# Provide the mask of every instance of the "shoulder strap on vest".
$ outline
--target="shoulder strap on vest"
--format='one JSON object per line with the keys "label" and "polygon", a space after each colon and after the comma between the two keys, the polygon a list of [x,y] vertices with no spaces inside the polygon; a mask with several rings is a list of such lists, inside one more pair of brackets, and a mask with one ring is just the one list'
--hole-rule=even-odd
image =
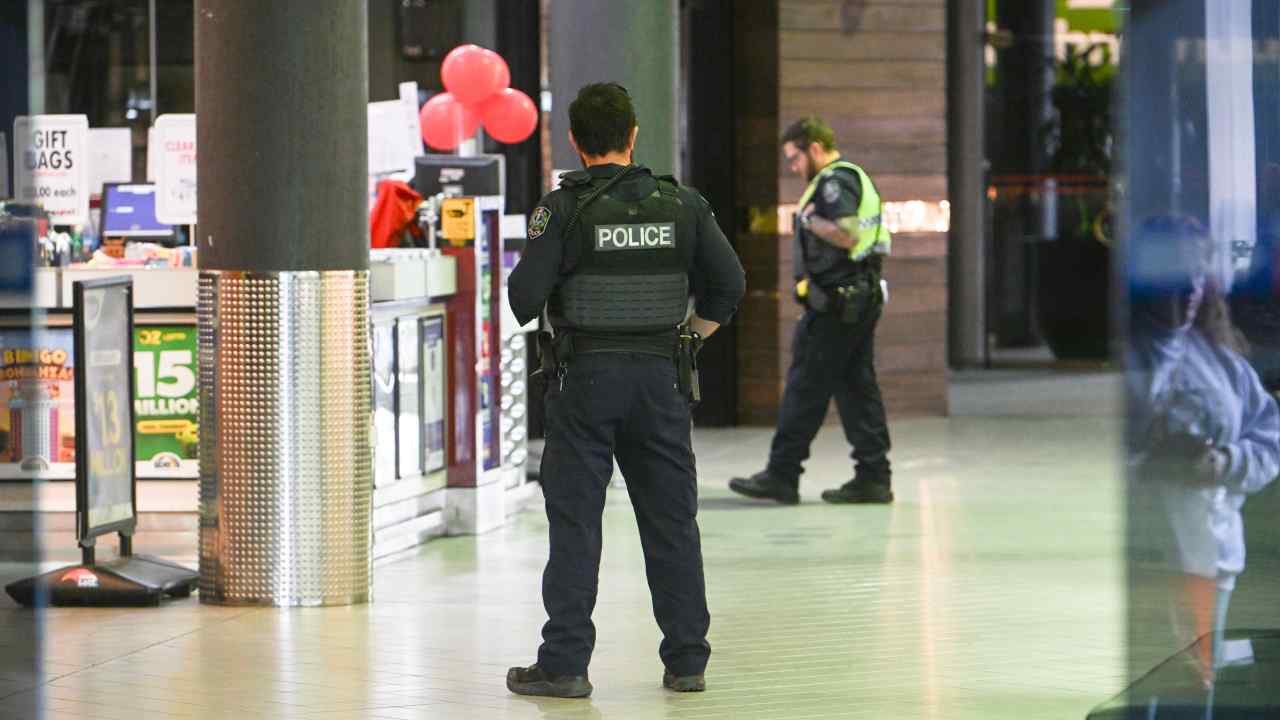
{"label": "shoulder strap on vest", "polygon": [[824,167],[813,179],[807,187],[798,204],[798,208],[803,208],[813,196],[821,182],[827,178],[837,169],[844,169],[852,171],[858,175],[861,181],[869,181],[869,176],[857,165],[846,160],[837,160]]}
{"label": "shoulder strap on vest", "polygon": [[576,170],[564,174],[560,180],[560,187],[569,190],[577,190],[590,184],[592,179],[591,175],[587,172],[583,170]]}
{"label": "shoulder strap on vest", "polygon": [[861,168],[854,163],[844,160],[837,160],[823,169],[822,174],[825,175],[829,174],[837,169],[846,169],[861,174]]}
{"label": "shoulder strap on vest", "polygon": [[581,216],[582,212],[608,190],[630,174],[639,166],[632,165],[618,173],[607,181],[586,195],[580,195],[575,209],[564,231],[566,237],[570,236]]}
{"label": "shoulder strap on vest", "polygon": [[678,180],[672,175],[664,175],[656,177],[658,188],[661,194],[679,201],[679,190],[680,186]]}

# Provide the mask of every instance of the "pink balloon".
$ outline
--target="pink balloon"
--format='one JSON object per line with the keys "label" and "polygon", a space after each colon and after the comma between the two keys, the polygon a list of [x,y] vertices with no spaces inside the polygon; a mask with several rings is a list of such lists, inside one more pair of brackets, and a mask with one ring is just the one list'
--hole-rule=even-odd
{"label": "pink balloon", "polygon": [[485,129],[489,135],[500,142],[510,144],[522,142],[531,136],[538,123],[538,109],[529,96],[518,90],[507,88],[499,92],[481,106],[481,113]]}
{"label": "pink balloon", "polygon": [[463,141],[475,135],[479,127],[479,115],[474,109],[465,105],[450,93],[442,93],[434,96],[424,104],[420,112],[420,118],[423,140],[430,146],[438,150],[446,151],[454,149]]}
{"label": "pink balloon", "polygon": [[495,93],[507,87],[510,82],[510,71],[504,59],[495,52],[473,44],[458,46],[446,56],[441,67],[441,78],[445,88],[464,104],[473,105],[483,102]]}

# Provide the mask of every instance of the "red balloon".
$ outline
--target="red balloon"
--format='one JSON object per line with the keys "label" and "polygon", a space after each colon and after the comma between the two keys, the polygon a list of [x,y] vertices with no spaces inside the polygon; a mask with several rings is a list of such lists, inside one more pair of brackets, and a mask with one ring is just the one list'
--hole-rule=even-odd
{"label": "red balloon", "polygon": [[420,118],[423,140],[430,146],[438,150],[446,151],[454,149],[463,141],[474,136],[479,128],[479,116],[475,109],[466,106],[450,93],[442,93],[434,96],[425,103],[420,112]]}
{"label": "red balloon", "polygon": [[[509,66],[501,56],[494,52],[493,54],[500,63],[501,74],[500,75],[498,88],[494,94],[501,91],[509,88],[511,79]],[[484,100],[487,100],[492,97],[492,94]]]}
{"label": "red balloon", "polygon": [[508,88],[501,91],[481,106],[481,113],[485,129],[489,135],[500,142],[510,144],[522,142],[531,136],[538,123],[538,109],[529,96],[518,90]]}
{"label": "red balloon", "polygon": [[458,46],[446,56],[441,67],[441,76],[445,89],[465,104],[474,105],[482,102],[508,86],[510,82],[510,71],[504,59],[495,52],[472,44]]}

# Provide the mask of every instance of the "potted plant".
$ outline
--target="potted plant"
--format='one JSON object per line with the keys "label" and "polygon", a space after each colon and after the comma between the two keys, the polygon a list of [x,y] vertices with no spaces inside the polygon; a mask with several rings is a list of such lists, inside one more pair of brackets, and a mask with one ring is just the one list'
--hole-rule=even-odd
{"label": "potted plant", "polygon": [[1038,320],[1043,338],[1058,359],[1105,359],[1109,356],[1111,275],[1109,179],[1111,172],[1113,136],[1112,109],[1116,71],[1108,45],[1095,44],[1079,50],[1069,45],[1065,58],[1059,62],[1052,94],[1054,116],[1042,130],[1050,177],[1042,202],[1053,202],[1057,237],[1046,237],[1039,254]]}

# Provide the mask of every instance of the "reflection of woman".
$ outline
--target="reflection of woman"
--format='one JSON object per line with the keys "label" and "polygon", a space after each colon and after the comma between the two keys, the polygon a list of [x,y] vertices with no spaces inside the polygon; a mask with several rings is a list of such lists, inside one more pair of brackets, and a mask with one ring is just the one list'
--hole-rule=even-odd
{"label": "reflection of woman", "polygon": [[1142,223],[1131,247],[1132,319],[1128,380],[1130,456],[1133,464],[1131,546],[1141,569],[1156,572],[1136,575],[1147,583],[1163,577],[1176,634],[1185,643],[1212,632],[1213,642],[1199,646],[1200,674],[1209,682],[1219,658],[1228,601],[1237,576],[1244,570],[1245,550],[1241,508],[1247,495],[1263,489],[1280,471],[1280,412],[1243,356],[1243,341],[1232,325],[1225,301],[1210,274],[1214,258],[1207,234],[1195,220],[1165,216]]}

